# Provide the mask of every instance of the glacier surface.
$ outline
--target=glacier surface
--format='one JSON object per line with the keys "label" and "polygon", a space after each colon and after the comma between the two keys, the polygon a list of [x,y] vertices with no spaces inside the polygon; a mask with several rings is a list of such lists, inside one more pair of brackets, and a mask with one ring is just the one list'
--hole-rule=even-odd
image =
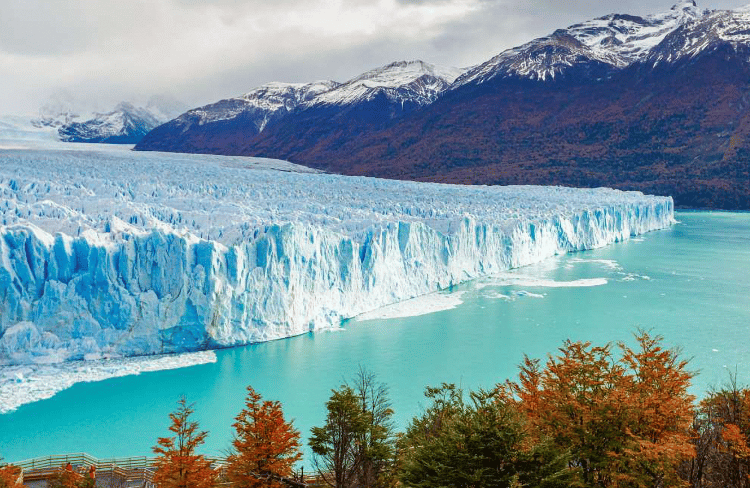
{"label": "glacier surface", "polygon": [[673,199],[607,189],[577,189],[557,187],[492,187],[431,184],[323,174],[282,161],[251,158],[132,152],[120,147],[50,143],[22,149],[0,149],[0,365],[45,363],[202,350],[287,337],[322,328],[338,327],[341,320],[470,280],[539,261],[556,254],[598,247],[673,224]]}

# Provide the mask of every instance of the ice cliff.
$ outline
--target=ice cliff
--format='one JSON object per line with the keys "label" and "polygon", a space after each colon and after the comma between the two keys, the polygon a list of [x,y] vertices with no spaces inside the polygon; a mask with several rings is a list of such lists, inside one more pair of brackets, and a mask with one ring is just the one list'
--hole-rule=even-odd
{"label": "ice cliff", "polygon": [[135,152],[92,146],[0,150],[0,364],[62,361],[206,349],[286,337],[337,325],[345,318],[468,280],[538,261],[558,253],[594,248],[670,225],[673,221],[673,199],[606,189],[576,189],[557,187],[492,187],[431,184],[321,174],[284,162],[263,159]]}

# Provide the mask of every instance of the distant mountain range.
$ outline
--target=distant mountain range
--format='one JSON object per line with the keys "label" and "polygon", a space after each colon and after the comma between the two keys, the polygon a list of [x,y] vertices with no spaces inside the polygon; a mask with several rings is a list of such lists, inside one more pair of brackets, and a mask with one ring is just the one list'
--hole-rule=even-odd
{"label": "distant mountain range", "polygon": [[750,8],[701,11],[693,1],[683,1],[664,13],[643,17],[615,14],[577,24],[499,54],[487,62],[465,70],[440,68],[420,61],[395,63],[366,73],[343,84],[329,81],[300,85],[273,83],[241,96],[190,111],[148,133],[135,149],[260,156],[278,158],[333,172],[404,179],[479,184],[554,184],[574,186],[606,186],[674,196],[677,205],[734,209],[750,209]]}
{"label": "distant mountain range", "polygon": [[348,137],[363,129],[371,130],[385,127],[393,119],[434,102],[463,71],[443,68],[420,61],[394,63],[365,73],[345,83],[322,81],[305,84],[271,83],[257,88],[245,95],[191,110],[148,134],[137,146],[137,150],[153,150],[226,154],[253,154],[251,140],[270,128],[286,127],[286,132],[295,134],[300,140],[303,133],[312,132],[312,137],[321,140],[332,133],[337,132]]}
{"label": "distant mountain range", "polygon": [[107,143],[124,144],[134,144],[138,142],[149,132],[156,127],[170,120],[185,111],[187,107],[183,104],[167,97],[152,97],[145,106],[138,106],[128,102],[121,102],[111,112],[83,114],[64,103],[50,103],[41,109],[39,117],[31,122],[37,127],[52,127],[57,129],[60,140],[67,142]]}

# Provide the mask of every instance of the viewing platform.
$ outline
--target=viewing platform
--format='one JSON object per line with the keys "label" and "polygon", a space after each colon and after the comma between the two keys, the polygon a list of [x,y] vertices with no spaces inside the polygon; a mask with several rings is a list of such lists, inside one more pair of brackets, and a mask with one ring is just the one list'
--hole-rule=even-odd
{"label": "viewing platform", "polygon": [[[154,479],[157,458],[144,456],[120,458],[99,459],[85,453],[44,456],[13,463],[12,464],[22,469],[22,483],[29,488],[47,488],[47,481],[69,464],[74,472],[83,476],[93,467],[96,473],[96,486],[104,488],[157,488]],[[307,487],[314,477],[301,475],[290,478],[278,478],[281,482],[290,487],[299,488]],[[226,465],[226,459],[217,457],[205,456],[214,468],[222,472]],[[218,482],[217,487],[229,487],[230,483]]]}

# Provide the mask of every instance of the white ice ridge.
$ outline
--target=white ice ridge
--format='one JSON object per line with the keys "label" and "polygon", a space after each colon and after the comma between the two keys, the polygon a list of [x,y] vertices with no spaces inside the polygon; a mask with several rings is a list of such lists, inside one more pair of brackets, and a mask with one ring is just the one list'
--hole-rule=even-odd
{"label": "white ice ridge", "polygon": [[92,382],[117,377],[140,374],[146,372],[174,369],[216,362],[217,358],[213,351],[202,351],[173,355],[168,355],[113,359],[93,361],[77,361],[58,364],[37,364],[6,366],[0,369],[0,414],[12,411],[24,404],[46,399],[78,382]]}
{"label": "white ice ridge", "polygon": [[262,159],[136,152],[87,145],[0,151],[0,365],[201,350],[281,338],[339,325],[341,320],[469,280],[536,262],[556,254],[594,248],[670,225],[673,221],[673,199],[613,190],[523,186],[496,187],[432,184],[310,173],[290,163]]}

